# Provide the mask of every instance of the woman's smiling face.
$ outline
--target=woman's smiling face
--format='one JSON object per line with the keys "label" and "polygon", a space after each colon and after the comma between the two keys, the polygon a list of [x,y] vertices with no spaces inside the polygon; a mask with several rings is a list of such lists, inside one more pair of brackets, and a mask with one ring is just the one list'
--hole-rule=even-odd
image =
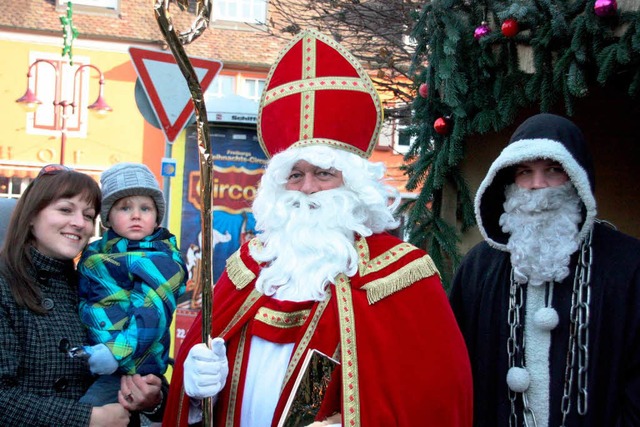
{"label": "woman's smiling face", "polygon": [[35,239],[35,246],[43,255],[62,260],[70,260],[75,258],[85,247],[93,233],[96,215],[96,211],[93,205],[84,199],[83,194],[70,198],[61,198],[54,201],[37,214],[31,224],[33,235]]}

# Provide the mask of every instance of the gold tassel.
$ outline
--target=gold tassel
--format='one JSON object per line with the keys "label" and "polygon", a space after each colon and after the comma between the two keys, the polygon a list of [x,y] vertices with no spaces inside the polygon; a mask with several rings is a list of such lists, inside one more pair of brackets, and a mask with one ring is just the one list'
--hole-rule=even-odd
{"label": "gold tassel", "polygon": [[373,304],[392,294],[409,286],[419,280],[430,277],[439,273],[429,254],[424,256],[411,262],[388,276],[373,281],[366,284],[362,289],[366,290],[369,304]]}
{"label": "gold tassel", "polygon": [[238,290],[242,289],[250,283],[256,278],[256,275],[245,265],[240,256],[240,250],[239,250],[229,257],[226,263],[226,270],[229,278]]}

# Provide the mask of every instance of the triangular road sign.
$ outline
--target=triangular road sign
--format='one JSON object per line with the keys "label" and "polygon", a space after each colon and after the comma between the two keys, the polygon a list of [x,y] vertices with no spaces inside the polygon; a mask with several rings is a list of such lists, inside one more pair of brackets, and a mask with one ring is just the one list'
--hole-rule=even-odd
{"label": "triangular road sign", "polygon": [[[168,140],[172,143],[184,127],[195,110],[187,83],[175,60],[174,56],[170,53],[159,51],[154,51],[131,47],[129,51],[134,66],[160,125]],[[213,60],[189,57],[190,61],[195,71],[204,93],[222,68],[222,62]]]}

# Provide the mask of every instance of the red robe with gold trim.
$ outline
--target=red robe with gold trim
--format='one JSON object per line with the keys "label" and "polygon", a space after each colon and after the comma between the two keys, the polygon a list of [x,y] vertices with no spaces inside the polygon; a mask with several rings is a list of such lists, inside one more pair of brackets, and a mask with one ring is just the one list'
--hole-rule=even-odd
{"label": "red robe with gold trim", "polygon": [[[472,379],[467,351],[433,263],[424,251],[385,233],[362,238],[355,243],[360,257],[358,273],[353,278],[339,275],[327,301],[314,303],[298,334],[279,402],[276,407],[273,425],[277,424],[307,349],[315,348],[341,361],[341,390],[333,405],[323,405],[323,412],[342,412],[343,426],[400,426],[469,427],[472,423]],[[255,238],[229,258],[226,269],[214,289],[212,335],[224,337],[230,369],[225,387],[218,398],[214,412],[217,426],[239,426],[244,379],[248,357],[252,321],[258,312],[271,298],[256,291],[254,285],[261,266],[250,256],[249,247],[260,243]],[[201,341],[201,319],[198,315],[182,344],[176,359],[163,426],[187,426],[189,403],[182,386],[183,364],[190,348]]]}

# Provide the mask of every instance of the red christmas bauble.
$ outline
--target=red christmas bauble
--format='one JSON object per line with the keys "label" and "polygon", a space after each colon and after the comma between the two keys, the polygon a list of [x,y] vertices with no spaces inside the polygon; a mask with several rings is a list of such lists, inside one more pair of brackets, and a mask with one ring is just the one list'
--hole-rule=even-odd
{"label": "red christmas bauble", "polygon": [[449,118],[445,117],[439,117],[434,123],[434,129],[437,133],[441,135],[445,135],[449,133],[451,125],[450,120]]}
{"label": "red christmas bauble", "polygon": [[616,0],[596,0],[594,6],[594,10],[595,14],[602,17],[607,16],[613,15],[617,12],[618,6]]}
{"label": "red christmas bauble", "polygon": [[503,23],[501,27],[502,34],[506,37],[514,37],[518,32],[519,31],[518,24],[517,20],[513,19],[508,19],[503,22]]}
{"label": "red christmas bauble", "polygon": [[477,41],[491,32],[491,28],[489,26],[486,22],[482,22],[482,24],[475,29],[474,33],[474,37]]}
{"label": "red christmas bauble", "polygon": [[422,83],[419,87],[419,89],[418,91],[420,96],[424,98],[427,98],[428,94],[428,86],[426,83]]}

